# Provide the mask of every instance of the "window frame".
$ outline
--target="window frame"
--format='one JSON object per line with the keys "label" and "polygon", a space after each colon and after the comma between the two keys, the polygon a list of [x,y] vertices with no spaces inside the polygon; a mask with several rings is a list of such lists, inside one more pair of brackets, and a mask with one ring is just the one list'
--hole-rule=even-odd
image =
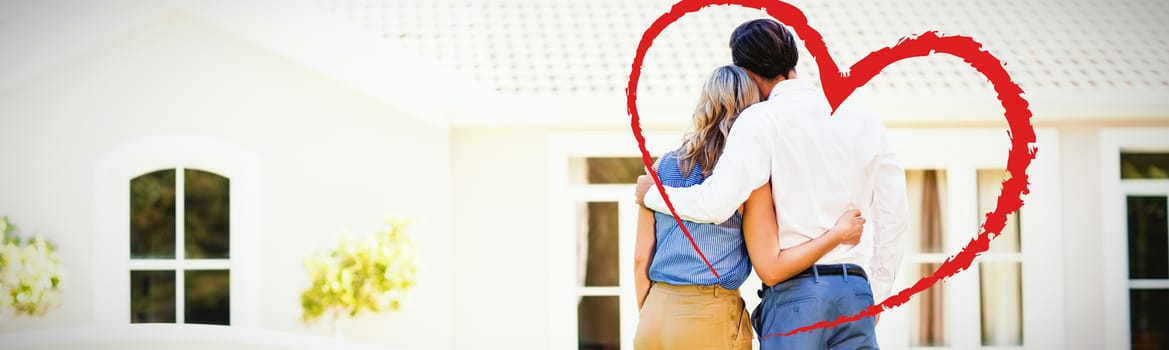
{"label": "window frame", "polygon": [[[947,349],[986,348],[1007,349],[1064,347],[1063,288],[1049,289],[1027,288],[1028,283],[1040,281],[1054,285],[1063,285],[1062,245],[1050,243],[1060,239],[1059,150],[1058,132],[1054,129],[1036,128],[1039,155],[1028,169],[1030,194],[1023,195],[1024,205],[1019,222],[1021,237],[1019,253],[987,253],[976,259],[969,269],[932,287],[945,289],[945,324],[949,346],[915,347],[915,349]],[[981,128],[903,128],[888,130],[888,139],[905,169],[935,169],[947,171],[947,206],[943,220],[944,240],[943,253],[906,254],[894,285],[894,293],[917,281],[902,277],[912,275],[909,266],[951,256],[968,243],[982,223],[985,213],[978,213],[978,169],[1004,169],[1010,145],[1008,135],[1001,129]],[[981,334],[980,263],[991,261],[1020,261],[1022,265],[1023,346],[982,346]],[[899,308],[883,313],[877,331],[879,343],[888,348],[909,348],[908,315]]]}
{"label": "window frame", "polygon": [[[1027,288],[1025,284],[1040,281],[1054,285],[1063,285],[1062,246],[1054,243],[1060,238],[1060,178],[1058,131],[1048,128],[1037,128],[1036,135],[1041,154],[1028,169],[1031,182],[1020,222],[1021,248],[1018,259],[1022,261],[1024,346],[1020,347],[981,346],[981,322],[963,323],[962,332],[949,332],[950,345],[942,348],[1064,348],[1063,288],[1049,289]],[[574,194],[570,171],[571,159],[589,157],[640,157],[635,139],[627,133],[582,132],[578,133],[552,133],[548,138],[547,249],[549,348],[567,349],[576,347],[577,332],[576,303],[577,278],[574,203],[581,194]],[[1010,143],[1004,130],[996,128],[904,128],[888,130],[888,140],[906,169],[946,169],[949,201],[959,200],[954,194],[962,191],[965,204],[948,208],[945,218],[946,235],[945,255],[953,254],[970,240],[983,218],[978,212],[977,171],[981,169],[1004,169]],[[963,319],[952,313],[947,315],[947,326],[956,329],[957,321],[980,320],[979,285],[979,262],[997,260],[995,256],[986,256],[975,261],[969,270],[935,286],[947,289],[946,307],[951,310],[961,306]],[[621,259],[622,317],[622,346],[630,346],[638,315],[632,299],[633,289],[631,271],[632,251],[618,253]],[[882,346],[890,348],[908,348],[907,315],[895,309],[883,314],[877,332]],[[658,132],[645,134],[647,149],[654,155],[676,146],[682,133]],[[752,292],[756,277],[753,273],[741,291],[748,308],[759,302]],[[899,290],[916,281],[898,277],[895,288]],[[617,198],[620,203],[632,201],[632,185],[598,185],[603,186],[628,186],[627,199]],[[905,276],[909,260],[903,262],[898,276]]]}
{"label": "window frame", "polygon": [[1104,327],[1106,348],[1131,348],[1130,299],[1129,291],[1133,288],[1128,272],[1128,247],[1126,197],[1131,194],[1154,194],[1163,195],[1169,180],[1121,179],[1120,156],[1122,152],[1169,152],[1169,128],[1161,127],[1144,128],[1105,128],[1100,131],[1100,150],[1101,212],[1103,261],[1104,322],[1108,327]]}
{"label": "window frame", "polygon": [[[97,160],[94,166],[94,225],[92,271],[94,290],[94,321],[99,324],[130,324],[130,271],[149,269],[175,271],[176,285],[176,324],[183,324],[182,272],[188,270],[227,269],[230,276],[229,306],[231,326],[257,327],[261,324],[262,287],[259,272],[258,177],[259,172],[257,158],[251,151],[204,135],[183,133],[149,136],[119,145]],[[196,169],[213,173],[228,178],[231,196],[229,240],[232,254],[226,259],[187,260],[181,258],[182,243],[176,241],[176,259],[131,259],[129,249],[130,181],[140,175],[162,169]],[[176,173],[176,181],[182,181],[182,175]],[[180,182],[175,191],[184,190]]]}
{"label": "window frame", "polygon": [[[619,234],[623,232],[636,232],[637,205],[632,201],[634,184],[591,184],[573,183],[583,174],[571,174],[573,159],[593,157],[640,157],[636,140],[627,132],[581,132],[577,133],[553,133],[548,136],[548,176],[547,203],[549,219],[547,223],[547,277],[549,349],[572,349],[578,346],[577,306],[579,297],[593,295],[609,296],[615,291],[619,294],[621,323],[620,336],[622,348],[631,348],[638,318],[633,277],[633,247],[636,234]],[[577,225],[576,204],[589,202],[618,202],[619,258],[619,287],[579,287],[576,244]],[[676,146],[682,133],[655,133],[645,133],[647,147],[652,156]]]}

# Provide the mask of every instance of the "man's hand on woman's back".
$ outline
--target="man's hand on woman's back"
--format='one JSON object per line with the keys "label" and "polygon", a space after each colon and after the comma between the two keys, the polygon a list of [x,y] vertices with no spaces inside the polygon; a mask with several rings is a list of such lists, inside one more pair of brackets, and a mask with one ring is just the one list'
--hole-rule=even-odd
{"label": "man's hand on woman's back", "polygon": [[655,184],[653,178],[649,175],[640,175],[637,179],[637,183],[635,191],[636,203],[643,204],[644,206],[644,198],[646,194]]}
{"label": "man's hand on woman's back", "polygon": [[829,234],[836,235],[840,244],[854,245],[859,243],[863,230],[863,226],[866,221],[861,215],[859,210],[853,209],[847,211],[840,216],[835,225]]}

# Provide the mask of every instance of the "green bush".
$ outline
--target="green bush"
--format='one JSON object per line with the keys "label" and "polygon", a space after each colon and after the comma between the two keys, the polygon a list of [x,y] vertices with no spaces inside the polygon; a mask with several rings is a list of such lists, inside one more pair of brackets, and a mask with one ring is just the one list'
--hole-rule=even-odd
{"label": "green bush", "polygon": [[304,322],[311,324],[327,312],[331,313],[334,320],[341,315],[356,316],[363,311],[379,312],[399,309],[407,291],[415,282],[416,266],[413,242],[405,232],[406,224],[388,219],[377,233],[370,237],[356,239],[348,235],[342,237],[337,248],[326,254],[317,254],[306,259],[304,264],[312,284],[301,295]]}
{"label": "green bush", "polygon": [[60,303],[60,286],[63,270],[52,243],[37,234],[26,240],[22,240],[16,233],[16,229],[5,216],[0,220],[0,230],[3,234],[2,246],[0,246],[0,311],[11,309],[18,315],[41,316]]}

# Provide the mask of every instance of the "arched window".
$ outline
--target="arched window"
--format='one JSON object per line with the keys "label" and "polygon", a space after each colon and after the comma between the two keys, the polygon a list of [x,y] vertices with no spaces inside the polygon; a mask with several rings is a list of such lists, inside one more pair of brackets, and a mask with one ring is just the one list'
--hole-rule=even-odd
{"label": "arched window", "polygon": [[125,144],[97,161],[96,175],[94,257],[95,319],[101,324],[156,323],[231,325],[257,325],[259,320],[260,290],[258,265],[259,255],[257,163],[250,152],[224,142],[198,135],[174,134],[152,137]]}
{"label": "arched window", "polygon": [[230,276],[231,272],[230,249],[230,179],[214,173],[195,169],[161,169],[130,179],[130,310],[132,323],[192,323],[230,325]]}

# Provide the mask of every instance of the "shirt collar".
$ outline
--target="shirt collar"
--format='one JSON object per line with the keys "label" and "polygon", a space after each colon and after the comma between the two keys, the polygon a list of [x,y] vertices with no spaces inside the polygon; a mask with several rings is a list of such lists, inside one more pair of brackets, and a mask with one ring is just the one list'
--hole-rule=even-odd
{"label": "shirt collar", "polygon": [[786,79],[777,83],[772,89],[768,98],[769,100],[777,96],[778,94],[803,90],[812,90],[814,88],[810,81],[804,79],[794,78],[792,79]]}

